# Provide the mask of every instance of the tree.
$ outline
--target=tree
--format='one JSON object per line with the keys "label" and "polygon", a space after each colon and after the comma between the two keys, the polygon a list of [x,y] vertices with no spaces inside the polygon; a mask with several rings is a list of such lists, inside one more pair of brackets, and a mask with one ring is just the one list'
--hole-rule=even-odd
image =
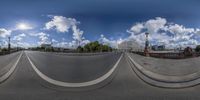
{"label": "tree", "polygon": [[92,43],[88,45],[90,45],[90,51],[92,52],[96,52],[100,50],[98,50],[100,45],[98,41],[94,41],[96,42],[90,42]]}
{"label": "tree", "polygon": [[83,51],[88,52],[90,52],[90,49],[89,44],[86,44],[83,49]]}
{"label": "tree", "polygon": [[186,57],[188,56],[192,56],[193,55],[192,50],[192,48],[188,47],[187,46],[184,50],[184,52],[183,52]]}
{"label": "tree", "polygon": [[2,52],[5,52],[9,50],[6,48],[4,48],[3,47]]}
{"label": "tree", "polygon": [[91,42],[87,44],[83,47],[80,47],[80,45],[77,49],[78,52],[107,52],[112,51],[112,48],[110,46],[101,44],[97,41],[93,41],[95,42]]}
{"label": "tree", "polygon": [[200,52],[200,45],[197,45],[195,49],[196,52]]}
{"label": "tree", "polygon": [[84,49],[80,46],[78,46],[77,50],[79,53],[83,52]]}

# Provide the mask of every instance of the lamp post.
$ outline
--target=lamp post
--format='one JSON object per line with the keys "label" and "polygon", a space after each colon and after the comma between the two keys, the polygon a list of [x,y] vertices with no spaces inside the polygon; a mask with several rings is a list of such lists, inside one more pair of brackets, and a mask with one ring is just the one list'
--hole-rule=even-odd
{"label": "lamp post", "polygon": [[145,56],[149,56],[149,40],[148,39],[149,33],[145,33],[146,38],[144,51]]}
{"label": "lamp post", "polygon": [[10,37],[8,37],[8,53],[10,53],[11,46],[10,43]]}

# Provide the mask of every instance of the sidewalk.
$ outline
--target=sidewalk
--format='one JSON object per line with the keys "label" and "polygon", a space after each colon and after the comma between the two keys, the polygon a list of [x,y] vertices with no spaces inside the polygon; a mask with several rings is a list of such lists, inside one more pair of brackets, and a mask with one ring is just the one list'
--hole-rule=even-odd
{"label": "sidewalk", "polygon": [[176,59],[163,59],[150,57],[146,57],[139,55],[131,53],[129,53],[130,57],[132,58],[139,64],[146,69],[155,73],[157,73],[163,75],[176,76],[180,76],[192,74],[200,71],[200,57],[184,59],[174,60]]}
{"label": "sidewalk", "polygon": [[158,87],[171,88],[182,88],[191,87],[199,84],[200,82],[200,69],[199,56],[198,58],[180,59],[182,60],[163,59],[148,57],[137,55],[138,54],[127,53],[128,60],[132,66],[132,68],[141,79],[147,83]]}

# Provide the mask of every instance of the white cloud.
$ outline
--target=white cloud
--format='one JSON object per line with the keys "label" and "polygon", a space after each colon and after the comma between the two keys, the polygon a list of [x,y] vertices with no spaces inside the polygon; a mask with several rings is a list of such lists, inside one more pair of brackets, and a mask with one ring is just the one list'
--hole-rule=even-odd
{"label": "white cloud", "polygon": [[150,34],[156,33],[158,30],[164,28],[164,26],[165,26],[167,22],[165,18],[157,17],[155,18],[157,19],[151,19],[146,22],[144,26]]}
{"label": "white cloud", "polygon": [[75,24],[72,28],[73,32],[73,39],[78,41],[81,42],[83,38],[82,35],[83,35],[83,31],[80,30],[80,28],[79,30]]}
{"label": "white cloud", "polygon": [[132,34],[133,34],[137,35],[141,33],[145,30],[147,30],[145,31],[151,34],[153,34],[162,29],[164,30],[165,28],[165,24],[166,26],[167,22],[165,18],[157,17],[155,19],[151,19],[145,22],[137,23],[134,25],[128,30],[126,31],[128,32]]}
{"label": "white cloud", "polygon": [[143,34],[145,33],[142,33],[137,35],[132,34],[127,38],[124,39],[124,41],[132,41],[136,42],[139,46],[144,46],[145,42],[145,38]]}
{"label": "white cloud", "polygon": [[[54,42],[54,44],[52,44],[56,47],[60,47],[69,48],[77,48],[77,42],[73,40],[74,41],[68,42],[64,40],[61,42],[56,41],[58,42]],[[80,44],[80,46],[83,46],[87,44],[87,43],[91,43],[90,42],[89,40],[83,40]]]}
{"label": "white cloud", "polygon": [[13,40],[16,41],[21,41],[25,36],[26,38],[26,34],[22,33],[23,34],[19,34],[13,37]]}
{"label": "white cloud", "polygon": [[131,33],[131,35],[127,38],[124,40],[129,40],[131,39],[137,41],[140,45],[144,45],[145,37],[145,32],[146,32],[150,33],[149,38],[151,45],[158,44],[164,44],[169,48],[175,48],[179,46],[185,47],[188,46],[193,46],[199,44],[200,44],[200,41],[195,39],[194,37],[199,34],[200,36],[200,29],[196,28],[187,28],[182,25],[172,23],[168,22],[167,21],[165,18],[157,17],[158,18],[147,20],[149,21],[138,23],[132,26],[127,32]]}
{"label": "white cloud", "polygon": [[200,29],[196,29],[195,33],[199,35],[200,35]]}
{"label": "white cloud", "polygon": [[53,42],[51,43],[57,43],[58,41],[54,39],[50,40]]}
{"label": "white cloud", "polygon": [[1,39],[0,43],[1,47],[7,47],[8,45],[8,39],[4,38],[2,39]]}
{"label": "white cloud", "polygon": [[83,40],[80,45],[83,46],[91,42],[88,40]]}
{"label": "white cloud", "polygon": [[40,40],[38,43],[39,45],[44,44],[50,44],[51,42],[49,40],[49,34],[47,34],[43,32],[38,32],[40,33],[29,33],[30,36],[34,36],[39,38]]}
{"label": "white cloud", "polygon": [[182,25],[174,24],[173,25],[169,25],[168,28],[169,31],[174,34],[179,35],[191,33],[195,32],[195,29],[193,28],[186,28]]}
{"label": "white cloud", "polygon": [[55,47],[59,47],[70,48],[76,48],[76,41],[66,42],[68,41],[61,41],[63,42],[58,42],[54,44]]}
{"label": "white cloud", "polygon": [[50,39],[48,37],[50,36],[48,34],[41,32],[39,34],[38,32],[40,41],[39,44],[41,44],[50,43],[48,39]]}
{"label": "white cloud", "polygon": [[11,46],[14,47],[21,47],[25,48],[32,47],[36,47],[38,45],[34,44],[33,44],[25,42],[19,42],[15,43],[11,42]]}
{"label": "white cloud", "polygon": [[68,47],[67,44],[68,46],[68,42],[63,42],[65,41],[54,44],[55,47]]}
{"label": "white cloud", "polygon": [[[19,41],[11,41],[11,43],[10,43],[12,47],[22,47],[26,48],[30,47],[34,47],[38,46],[34,43],[31,43]],[[0,43],[1,47],[4,48],[4,47],[7,48],[8,46],[8,39],[5,38],[1,40]],[[24,37],[24,35],[20,35],[23,37]]]}
{"label": "white cloud", "polygon": [[117,40],[111,40],[107,38],[102,34],[101,35],[99,41],[101,43],[105,45],[105,44],[110,46],[114,48],[117,48],[119,43],[121,43],[123,40],[121,38]]}
{"label": "white cloud", "polygon": [[141,32],[144,27],[143,23],[139,23],[135,24],[134,26],[132,26],[130,30],[128,30],[126,31],[133,34],[137,34]]}
{"label": "white cloud", "polygon": [[53,16],[53,17],[49,23],[48,21],[45,25],[45,29],[55,29],[59,32],[64,32],[62,33],[67,32],[68,32],[71,27],[76,25],[80,22],[75,21],[77,20],[73,18],[68,18],[61,16]]}
{"label": "white cloud", "polygon": [[73,37],[72,37],[74,40],[76,44],[76,46],[85,44],[86,43],[90,41],[88,40],[86,40],[83,36],[84,31],[83,33],[83,31],[79,29],[77,25],[81,23],[80,22],[73,18],[68,18],[61,16],[53,16],[51,15],[52,18],[51,21],[47,22],[45,26],[45,29],[49,30],[50,29],[56,29],[57,31],[62,33],[70,31],[68,30],[71,29],[73,33]]}
{"label": "white cloud", "polygon": [[5,37],[10,36],[12,31],[11,30],[7,30],[3,28],[0,28],[0,37],[5,38]]}
{"label": "white cloud", "polygon": [[35,37],[40,35],[37,33],[28,33],[28,35],[32,36],[36,36]]}
{"label": "white cloud", "polygon": [[136,24],[131,27],[127,32],[132,33],[133,35],[133,33],[137,35],[138,34],[142,32],[142,30],[146,30],[148,33],[153,34],[157,32],[158,30],[163,29],[164,31],[165,27],[165,24],[166,26],[167,22],[165,18],[157,17],[155,18],[157,19],[151,19],[145,22],[139,23]]}

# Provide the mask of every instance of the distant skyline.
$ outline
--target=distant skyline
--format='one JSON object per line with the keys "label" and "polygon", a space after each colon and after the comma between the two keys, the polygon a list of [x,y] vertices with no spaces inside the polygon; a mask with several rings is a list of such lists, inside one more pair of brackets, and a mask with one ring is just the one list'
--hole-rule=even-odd
{"label": "distant skyline", "polygon": [[18,46],[27,47],[38,46],[42,43],[50,43],[52,42],[54,46],[61,47],[72,47],[76,46],[76,42],[80,41],[82,45],[83,45],[89,42],[98,40],[99,41],[110,45],[113,47],[117,47],[117,44],[127,40],[133,40],[143,45],[145,40],[144,33],[149,31],[150,35],[149,39],[151,44],[165,44],[169,48],[190,46],[193,47],[196,45],[200,44],[200,15],[199,11],[200,7],[200,1],[196,0],[50,0],[1,0],[0,7],[0,44],[6,46],[8,36],[11,36],[12,46],[20,45]]}

